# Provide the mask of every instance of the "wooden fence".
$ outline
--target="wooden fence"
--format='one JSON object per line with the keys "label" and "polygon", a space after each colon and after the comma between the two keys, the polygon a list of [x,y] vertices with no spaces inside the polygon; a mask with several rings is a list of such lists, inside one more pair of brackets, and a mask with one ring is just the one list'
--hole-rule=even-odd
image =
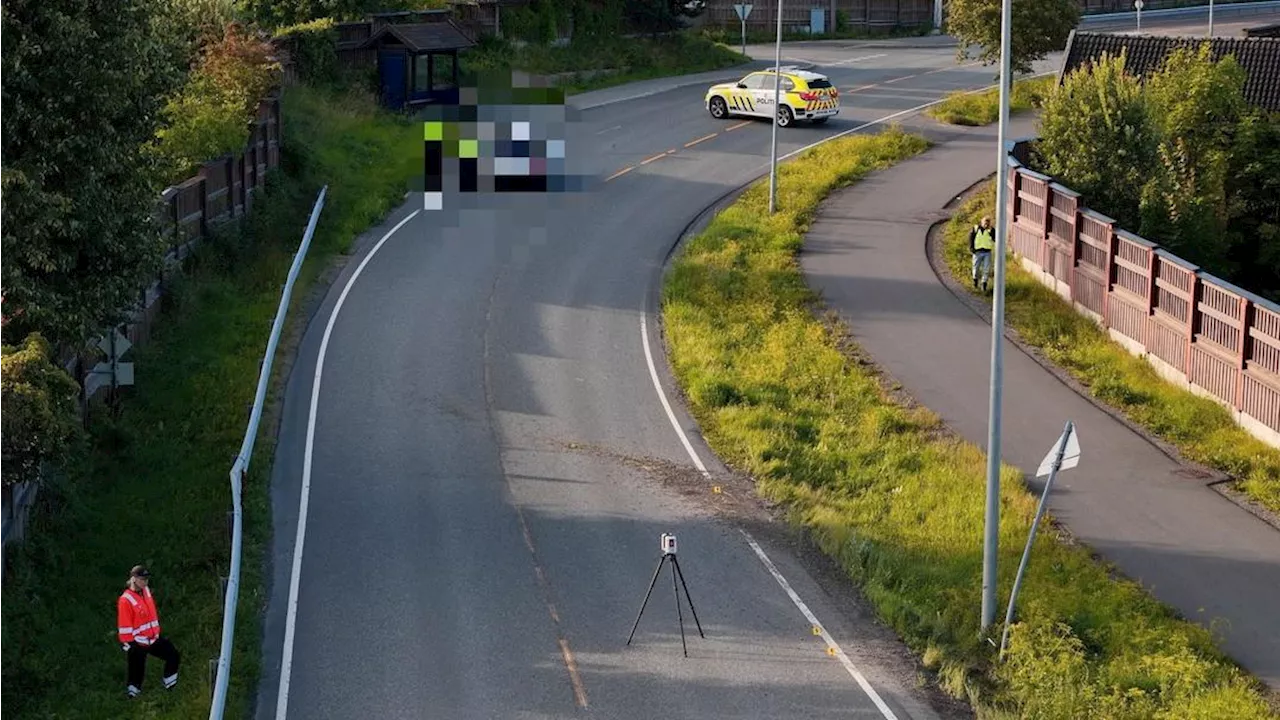
{"label": "wooden fence", "polygon": [[[805,32],[811,23],[811,10],[824,10],[825,30],[829,33],[835,31],[837,14],[847,22],[847,29],[859,29],[931,26],[933,21],[933,0],[816,0],[807,4],[784,2],[782,8],[784,32]],[[740,30],[741,25],[731,0],[713,0],[707,3],[703,15],[697,22],[706,27],[724,28],[735,33]],[[777,0],[756,0],[746,23],[748,30],[774,32],[777,17]]]}
{"label": "wooden fence", "polygon": [[1008,201],[1009,246],[1028,270],[1077,309],[1100,324],[1116,340],[1133,353],[1148,360],[1164,378],[1225,405],[1244,428],[1269,444],[1280,448],[1280,306],[1204,272],[1149,241],[1118,227],[1113,219],[1082,206],[1079,194],[1022,165],[1027,140],[1011,146]]}
{"label": "wooden fence", "polygon": [[[206,162],[195,176],[164,191],[157,202],[156,217],[169,244],[160,273],[139,294],[122,329],[123,334],[135,345],[143,344],[150,338],[151,328],[159,313],[166,280],[204,239],[223,223],[247,214],[253,205],[255,192],[263,186],[268,171],[280,163],[280,100],[278,94],[274,92],[260,104],[246,147],[240,152]],[[111,378],[90,372],[98,360],[94,352],[69,350],[61,356],[63,365],[81,385],[81,410],[86,412],[89,401],[103,388],[111,385]]]}
{"label": "wooden fence", "polygon": [[[280,163],[280,98],[275,91],[260,104],[246,147],[240,152],[206,162],[195,176],[164,191],[157,204],[156,216],[169,242],[162,269],[156,278],[140,291],[121,331],[133,345],[141,345],[149,339],[152,326],[158,317],[166,282],[201,241],[206,240],[219,225],[247,214],[251,210],[256,192],[263,187],[268,171]],[[88,424],[90,401],[104,388],[111,387],[111,377],[92,372],[101,356],[87,346],[83,349],[68,348],[59,353],[59,362],[81,386],[79,410],[83,421]],[[6,545],[25,536],[28,511],[37,494],[38,486],[23,484],[16,487],[6,487],[0,495],[0,519],[4,520],[0,544]],[[114,332],[113,328],[106,331],[107,336]]]}

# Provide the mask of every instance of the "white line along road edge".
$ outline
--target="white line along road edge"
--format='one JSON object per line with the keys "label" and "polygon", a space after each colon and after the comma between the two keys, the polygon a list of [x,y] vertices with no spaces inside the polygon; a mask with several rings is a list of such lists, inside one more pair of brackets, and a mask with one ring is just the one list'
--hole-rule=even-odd
{"label": "white line along road edge", "polygon": [[[750,547],[800,611],[813,626],[818,628],[825,643],[833,651],[847,671],[874,703],[886,720],[899,720],[822,624],[798,595],[749,533],[740,529]],[[680,425],[663,390],[654,362],[647,331],[647,312],[641,311],[640,326],[643,349],[652,381],[664,409],[684,448],[695,466],[704,477],[709,477],[709,472],[693,448],[684,430]],[[944,102],[946,97],[891,114],[830,136],[780,157],[779,162],[795,156],[827,142],[926,108]],[[978,92],[996,86],[992,85],[970,92]]]}
{"label": "white line along road edge", "polygon": [[327,321],[318,354],[311,395],[304,455],[304,461],[297,530],[294,549],[287,608],[285,634],[276,709],[276,720],[284,720],[287,714],[288,697],[296,622],[296,616],[309,498],[314,441],[319,393],[327,347],[337,318],[350,290],[367,265],[375,256],[383,245],[403,226],[416,216],[421,210],[414,210],[391,229],[377,242],[359,264],[346,282]]}
{"label": "white line along road edge", "polygon": [[[839,645],[774,565],[752,536],[744,530],[739,529],[753,551],[811,625],[819,629],[820,635],[826,644],[836,655],[846,670],[873,702],[886,720],[899,720],[845,653]],[[648,340],[646,314],[641,312],[641,333],[644,352],[653,383],[667,416],[693,463],[704,477],[711,476],[693,448],[685,432],[679,423],[661,386]]]}

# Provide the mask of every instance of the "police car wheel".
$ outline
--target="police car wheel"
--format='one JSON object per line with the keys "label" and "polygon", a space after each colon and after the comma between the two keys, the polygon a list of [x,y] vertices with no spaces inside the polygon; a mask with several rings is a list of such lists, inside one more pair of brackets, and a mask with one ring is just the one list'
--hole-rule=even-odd
{"label": "police car wheel", "polygon": [[777,123],[779,127],[785,127],[790,126],[794,118],[792,111],[789,107],[784,106],[779,109],[777,116]]}
{"label": "police car wheel", "polygon": [[713,97],[710,103],[710,114],[715,118],[722,119],[728,116],[728,110],[727,105],[723,99],[719,97]]}

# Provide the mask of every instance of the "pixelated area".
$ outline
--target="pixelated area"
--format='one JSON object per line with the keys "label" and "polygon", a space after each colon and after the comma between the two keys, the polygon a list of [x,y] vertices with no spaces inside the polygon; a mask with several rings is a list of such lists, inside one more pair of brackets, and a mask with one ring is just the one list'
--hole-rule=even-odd
{"label": "pixelated area", "polygon": [[567,139],[569,125],[578,121],[577,111],[565,105],[562,89],[540,85],[536,80],[510,72],[489,72],[481,73],[475,86],[460,88],[458,104],[429,106],[418,113],[423,125],[423,188],[425,209],[440,209],[454,179],[458,193],[556,193],[582,191],[589,183],[569,170],[570,144]]}

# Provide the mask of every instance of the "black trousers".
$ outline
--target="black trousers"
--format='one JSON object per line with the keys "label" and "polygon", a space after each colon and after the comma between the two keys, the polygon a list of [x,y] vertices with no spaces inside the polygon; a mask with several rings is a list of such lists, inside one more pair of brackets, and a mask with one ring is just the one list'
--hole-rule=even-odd
{"label": "black trousers", "polygon": [[148,655],[154,655],[164,661],[164,677],[170,677],[178,673],[180,661],[180,654],[172,642],[162,636],[150,645],[141,645],[135,642],[130,643],[130,649],[127,654],[128,660],[128,685],[141,689],[145,673],[146,663]]}

